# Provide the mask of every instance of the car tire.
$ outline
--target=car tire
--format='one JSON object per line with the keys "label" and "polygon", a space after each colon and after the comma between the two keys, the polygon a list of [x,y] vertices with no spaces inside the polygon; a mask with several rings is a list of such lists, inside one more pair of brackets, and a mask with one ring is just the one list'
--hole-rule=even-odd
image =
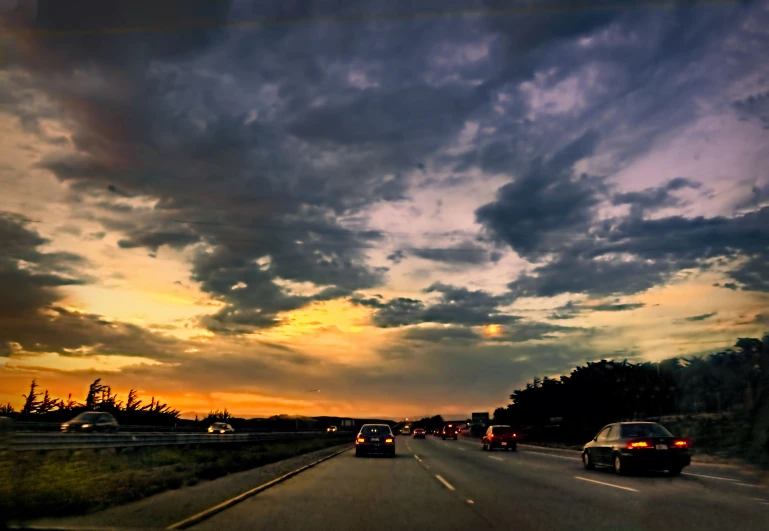
{"label": "car tire", "polygon": [[619,454],[615,454],[612,461],[614,471],[618,475],[627,475],[626,465]]}
{"label": "car tire", "polygon": [[458,440],[458,437],[455,435],[453,438],[453,440]]}
{"label": "car tire", "polygon": [[488,448],[486,444],[484,442],[482,445],[482,451],[488,451]]}
{"label": "car tire", "polygon": [[683,467],[673,467],[667,470],[670,476],[677,476],[681,474],[682,470]]}
{"label": "car tire", "polygon": [[363,455],[362,452],[357,449],[356,448],[355,456],[357,457],[361,457]]}
{"label": "car tire", "polygon": [[595,465],[589,453],[590,452],[584,451],[582,456],[582,460],[584,468],[587,470],[593,470],[595,467]]}

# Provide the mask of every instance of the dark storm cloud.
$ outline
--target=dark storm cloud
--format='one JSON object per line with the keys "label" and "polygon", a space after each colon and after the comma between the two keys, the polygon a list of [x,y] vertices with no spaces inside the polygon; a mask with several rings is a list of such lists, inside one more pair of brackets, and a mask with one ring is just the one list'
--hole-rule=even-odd
{"label": "dark storm cloud", "polygon": [[[501,253],[492,251],[471,241],[463,241],[449,247],[441,248],[412,248],[407,250],[406,253],[424,259],[458,266],[483,264],[489,262],[497,262],[501,257]],[[398,251],[403,255],[403,251]]]}
{"label": "dark storm cloud", "polygon": [[612,200],[612,205],[621,205],[626,204],[631,205],[631,213],[635,216],[643,216],[644,211],[651,211],[667,207],[673,207],[682,205],[683,201],[678,197],[670,193],[686,188],[699,188],[701,183],[680,177],[669,180],[664,186],[649,188],[639,191],[620,193],[613,195]]}
{"label": "dark storm cloud", "polygon": [[592,305],[581,304],[571,301],[560,307],[556,308],[548,318],[555,320],[563,320],[575,318],[581,314],[592,312],[618,312],[635,310],[644,307],[645,303],[620,303],[616,302],[610,303],[604,303]]}
{"label": "dark storm cloud", "polygon": [[594,220],[594,211],[607,191],[602,180],[585,175],[575,178],[571,176],[573,164],[592,153],[598,140],[597,133],[586,133],[565,147],[548,160],[539,159],[532,162],[528,171],[518,179],[501,187],[497,192],[496,200],[477,209],[476,218],[489,232],[492,237],[508,244],[522,257],[533,258],[562,249],[569,239],[586,231]]}
{"label": "dark storm cloud", "polygon": [[685,318],[686,321],[694,322],[707,320],[708,319],[716,315],[717,315],[718,312],[714,311],[709,313],[697,315]]}
{"label": "dark storm cloud", "polygon": [[522,318],[518,316],[510,315],[499,309],[513,301],[508,295],[494,295],[482,290],[475,290],[438,283],[434,283],[422,291],[426,294],[439,294],[437,301],[431,303],[416,299],[401,297],[385,301],[374,298],[365,298],[361,296],[354,296],[349,299],[353,304],[375,308],[371,321],[377,326],[384,328],[405,326],[423,323],[433,323],[475,326],[494,324],[513,324]]}

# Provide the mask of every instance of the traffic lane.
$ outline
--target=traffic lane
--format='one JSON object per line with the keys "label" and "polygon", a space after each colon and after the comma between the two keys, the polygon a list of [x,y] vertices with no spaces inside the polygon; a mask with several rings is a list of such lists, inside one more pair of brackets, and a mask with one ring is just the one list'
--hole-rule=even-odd
{"label": "traffic lane", "polygon": [[473,500],[476,509],[494,529],[539,530],[576,530],[609,528],[616,529],[644,529],[640,527],[628,527],[626,518],[617,508],[618,504],[631,505],[640,501],[628,498],[617,491],[602,492],[600,496],[591,494],[593,485],[575,486],[576,481],[553,468],[552,463],[532,461],[522,466],[512,466],[503,459],[505,455],[516,455],[511,452],[482,452],[479,446],[468,447],[459,441],[410,440],[407,447],[418,456],[424,466],[445,478],[454,486],[460,497]]}
{"label": "traffic lane", "polygon": [[346,452],[251,498],[193,527],[200,530],[234,530],[268,529],[272,531],[295,530],[377,530],[390,531],[394,528],[416,529],[421,528],[467,529],[482,525],[471,504],[462,499],[435,475],[424,468],[409,454],[404,452],[403,445],[399,439],[396,445],[399,453],[395,458],[371,456],[357,458],[352,451]]}
{"label": "traffic lane", "polygon": [[[483,509],[488,494],[471,489],[474,478],[483,478],[482,482],[491,486],[491,497],[497,492],[509,492],[511,497],[517,496],[518,485],[526,485],[529,504],[532,510],[542,512],[547,519],[548,509],[562,515],[566,510],[576,522],[576,528],[585,525],[606,525],[609,521],[624,528],[642,529],[675,525],[684,529],[731,529],[736,521],[746,529],[769,529],[769,504],[754,492],[719,490],[694,478],[658,476],[620,477],[612,472],[588,471],[582,467],[581,462],[555,458],[547,455],[531,454],[522,449],[517,452],[482,452],[479,445],[456,445],[457,441],[436,441],[430,446],[414,441],[410,446],[427,465],[455,481],[458,489],[467,487],[472,490],[466,495],[477,497],[476,506]],[[561,529],[559,519],[550,519],[551,525]],[[621,517],[618,523],[609,512],[618,513]],[[573,507],[583,507],[575,512]],[[498,508],[490,507],[492,513]]]}
{"label": "traffic lane", "polygon": [[[739,502],[745,501],[769,503],[769,492],[751,479],[741,478],[730,478],[726,476],[715,476],[689,472],[689,466],[680,477],[671,477],[663,471],[651,471],[635,473],[629,476],[617,476],[611,467],[596,467],[593,471],[584,470],[580,455],[557,453],[550,452],[539,447],[520,445],[518,450],[511,459],[529,459],[540,462],[533,466],[548,467],[557,467],[561,464],[570,463],[570,469],[575,471],[582,470],[586,477],[595,481],[612,482],[624,487],[645,490],[652,489],[659,494],[667,491],[670,496],[680,497],[683,489],[692,489],[685,494],[697,497],[712,495],[719,499],[723,496],[728,496]],[[480,448],[480,444],[471,440],[463,440],[463,443],[472,447]]]}
{"label": "traffic lane", "polygon": [[[756,476],[736,467],[730,467],[696,464],[685,467],[681,477],[671,478],[663,471],[653,471],[639,472],[629,476],[621,477],[618,481],[632,481],[636,478],[643,478],[647,483],[651,478],[666,482],[663,484],[679,487],[683,485],[702,487],[721,493],[728,492],[737,496],[765,499],[769,503],[769,494],[764,487],[757,483]],[[519,451],[524,455],[539,457],[553,460],[565,460],[581,464],[581,453],[565,450],[552,450],[530,445],[519,445]],[[617,477],[610,467],[597,467],[595,471]],[[472,440],[466,440],[465,444],[473,444]]]}
{"label": "traffic lane", "polygon": [[[731,465],[701,463],[696,461],[684,469],[684,473],[697,477],[719,481],[727,481],[747,483],[757,483],[759,479],[758,473],[746,467]],[[550,455],[557,455],[565,458],[580,459],[580,452],[574,450],[551,448],[544,447],[526,444],[520,444],[519,448],[532,452],[542,453]],[[466,438],[467,441],[481,443],[476,439]]]}

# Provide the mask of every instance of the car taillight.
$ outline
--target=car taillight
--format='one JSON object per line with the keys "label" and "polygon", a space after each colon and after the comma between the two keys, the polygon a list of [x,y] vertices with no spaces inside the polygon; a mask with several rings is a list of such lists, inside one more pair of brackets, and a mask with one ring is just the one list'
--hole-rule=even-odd
{"label": "car taillight", "polygon": [[651,446],[645,441],[635,441],[637,442],[632,442],[628,443],[627,448],[629,449],[633,449],[648,448]]}
{"label": "car taillight", "polygon": [[512,437],[516,437],[516,433],[514,433],[513,432]]}
{"label": "car taillight", "polygon": [[385,441],[385,443],[393,443],[393,439],[391,438],[386,438]]}
{"label": "car taillight", "polygon": [[365,438],[361,437],[359,437],[356,439],[356,443],[363,443],[365,442]]}
{"label": "car taillight", "polygon": [[674,446],[677,448],[685,448],[688,446],[688,442],[684,440],[678,440],[674,442]]}

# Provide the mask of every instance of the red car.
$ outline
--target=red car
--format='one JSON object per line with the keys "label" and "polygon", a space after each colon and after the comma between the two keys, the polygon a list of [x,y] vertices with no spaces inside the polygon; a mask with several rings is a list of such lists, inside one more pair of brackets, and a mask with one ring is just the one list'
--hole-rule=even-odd
{"label": "red car", "polygon": [[503,425],[495,425],[489,427],[482,439],[482,450],[491,450],[498,448],[514,451],[517,451],[517,443],[518,435],[511,426]]}

